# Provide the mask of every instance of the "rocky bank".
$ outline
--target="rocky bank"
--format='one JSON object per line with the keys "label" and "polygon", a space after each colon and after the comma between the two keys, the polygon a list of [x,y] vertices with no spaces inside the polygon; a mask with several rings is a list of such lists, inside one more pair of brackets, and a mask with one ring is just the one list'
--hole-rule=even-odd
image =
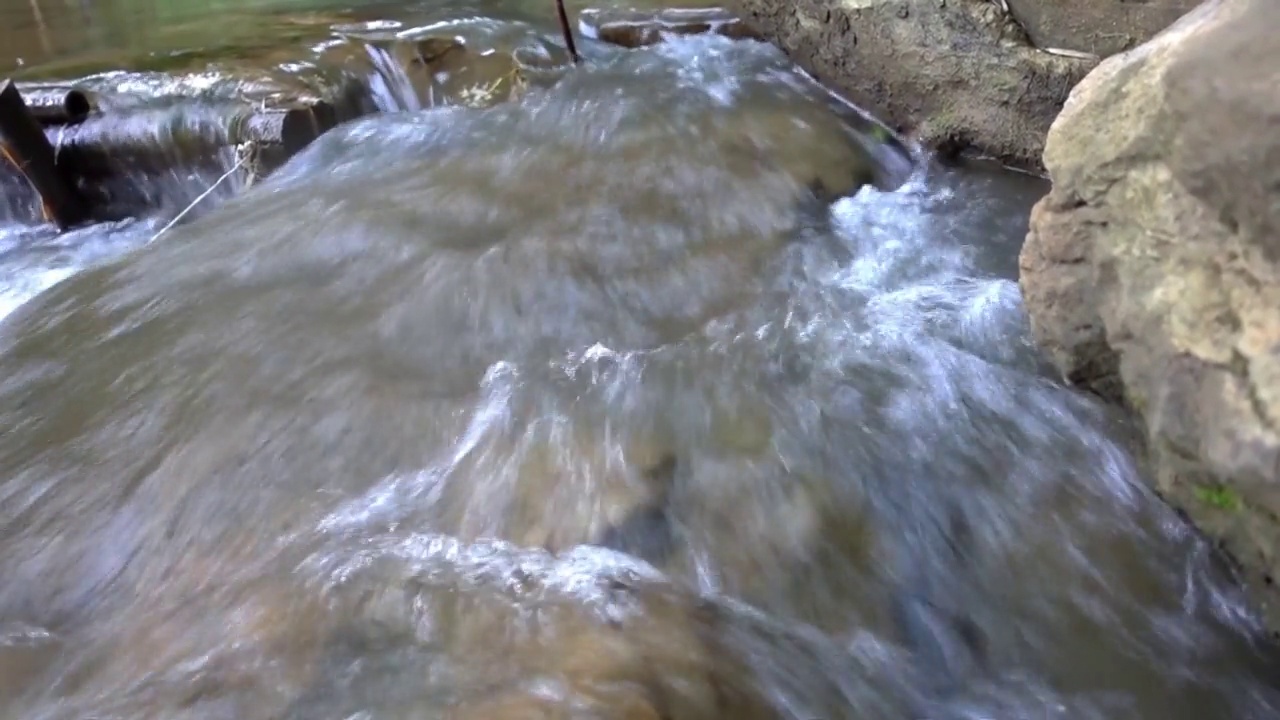
{"label": "rocky bank", "polygon": [[1210,0],[1146,45],[1107,60],[1075,89],[1048,137],[1044,159],[1054,187],[1033,211],[1031,230],[1021,256],[1021,284],[1035,334],[1067,379],[1135,409],[1147,422],[1153,476],[1159,490],[1238,561],[1273,630],[1280,629],[1280,521],[1280,207],[1280,4],[1272,0]]}
{"label": "rocky bank", "polygon": [[783,48],[802,67],[861,106],[944,153],[974,151],[1026,169],[1040,170],[1045,135],[1073,86],[1097,64],[1098,58],[1143,42],[1197,4],[1195,0],[1164,0],[1158,3],[1130,3],[1113,0],[735,0],[731,4],[758,32]]}

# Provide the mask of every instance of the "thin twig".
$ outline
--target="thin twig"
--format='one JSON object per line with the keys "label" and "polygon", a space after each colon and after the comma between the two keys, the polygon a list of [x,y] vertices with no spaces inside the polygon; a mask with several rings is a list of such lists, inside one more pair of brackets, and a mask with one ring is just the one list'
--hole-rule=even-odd
{"label": "thin twig", "polygon": [[178,222],[206,197],[210,194],[224,181],[241,168],[248,156],[240,158],[236,163],[207,189],[203,192],[163,227],[150,238],[149,242],[153,242],[175,225]]}
{"label": "thin twig", "polygon": [[563,0],[556,0],[556,5],[559,22],[565,43],[575,65],[580,63],[580,57],[577,50],[576,45]]}
{"label": "thin twig", "polygon": [[49,35],[47,26],[37,0],[29,0],[29,2],[37,28],[38,36],[43,50],[46,55],[52,53],[52,46]]}

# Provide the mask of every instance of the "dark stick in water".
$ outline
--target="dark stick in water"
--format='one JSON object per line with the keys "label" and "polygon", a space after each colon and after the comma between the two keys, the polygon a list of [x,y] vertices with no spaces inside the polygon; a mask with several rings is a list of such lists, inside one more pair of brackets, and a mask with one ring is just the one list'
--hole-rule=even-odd
{"label": "dark stick in water", "polygon": [[0,83],[0,152],[5,160],[29,181],[41,198],[43,211],[48,219],[52,219],[62,231],[87,219],[90,209],[69,178],[65,168],[57,162],[54,150],[39,123],[30,111],[16,85],[7,79]]}
{"label": "dark stick in water", "polygon": [[30,112],[42,126],[61,125],[72,125],[80,123],[97,110],[98,102],[97,97],[91,92],[78,88],[61,85],[27,84],[18,88]]}
{"label": "dark stick in water", "polygon": [[575,65],[580,63],[580,57],[578,53],[563,0],[556,0],[556,5],[558,17],[565,43]]}

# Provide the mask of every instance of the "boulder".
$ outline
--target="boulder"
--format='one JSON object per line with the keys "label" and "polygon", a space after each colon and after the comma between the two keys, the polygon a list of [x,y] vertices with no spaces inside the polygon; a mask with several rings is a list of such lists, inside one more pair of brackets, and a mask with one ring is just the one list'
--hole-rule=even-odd
{"label": "boulder", "polygon": [[1096,63],[1096,59],[1047,53],[1034,48],[1013,15],[989,0],[843,0],[800,0],[791,3],[774,0],[737,0],[735,8],[759,33],[785,50],[799,65],[836,90],[922,142],[946,153],[971,150],[1022,168],[1039,169],[1045,134],[1071,89]]}
{"label": "boulder", "polygon": [[1075,89],[1048,137],[1044,160],[1053,182],[1052,192],[1036,206],[1021,258],[1021,284],[1034,333],[1066,378],[1101,395],[1126,403],[1146,421],[1153,481],[1159,491],[1234,557],[1273,630],[1280,628],[1280,599],[1273,582],[1280,572],[1280,253],[1280,34],[1280,4],[1272,0],[1210,0],[1148,43],[1104,62]]}
{"label": "boulder", "polygon": [[802,67],[849,98],[944,154],[969,150],[1024,169],[1040,170],[1045,135],[1070,91],[1103,56],[1145,40],[1195,4],[1194,0],[1173,0],[1158,5],[1133,5],[1112,0],[946,0],[738,0],[730,5],[757,33],[780,46]]}
{"label": "boulder", "polygon": [[579,33],[589,38],[628,48],[647,46],[663,41],[667,37],[712,33],[729,37],[759,39],[751,29],[735,15],[722,8],[663,8],[655,11],[630,9],[589,9],[582,10],[579,16]]}
{"label": "boulder", "polygon": [[1092,53],[1103,57],[1127,50],[1149,39],[1198,5],[1200,0],[1159,0],[1155,2],[1122,0],[1002,0],[1024,28],[1035,45],[1042,48],[1059,48]]}

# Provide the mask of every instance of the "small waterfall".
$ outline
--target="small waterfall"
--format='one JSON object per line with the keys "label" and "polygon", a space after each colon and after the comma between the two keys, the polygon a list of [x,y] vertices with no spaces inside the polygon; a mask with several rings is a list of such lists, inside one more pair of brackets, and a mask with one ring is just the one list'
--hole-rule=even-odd
{"label": "small waterfall", "polygon": [[424,105],[410,79],[401,64],[396,61],[388,51],[371,43],[363,46],[375,69],[368,77],[369,91],[372,99],[379,112],[418,111],[434,105],[433,98],[428,97]]}
{"label": "small waterfall", "polygon": [[13,167],[0,168],[0,319],[10,313],[29,298],[87,266],[110,259],[147,242],[181,213],[183,221],[199,216],[242,191],[255,172],[236,140],[244,107],[230,103],[184,102],[142,107],[92,119],[80,125],[50,128],[47,133],[59,161],[75,168],[78,189],[91,200],[98,222],[60,233],[54,225],[44,220],[39,195]]}
{"label": "small waterfall", "polygon": [[[240,104],[181,101],[141,107],[92,118],[79,125],[50,127],[46,131],[59,164],[68,167],[80,192],[87,197],[95,209],[95,218],[115,221],[138,216],[169,216],[176,215],[217,183],[217,187],[206,201],[228,198],[243,189],[251,168],[240,174],[230,171],[246,164],[238,151],[238,125],[246,110]],[[5,200],[0,205],[0,223],[42,224],[41,203],[35,191],[13,167],[0,171],[0,186]]]}

